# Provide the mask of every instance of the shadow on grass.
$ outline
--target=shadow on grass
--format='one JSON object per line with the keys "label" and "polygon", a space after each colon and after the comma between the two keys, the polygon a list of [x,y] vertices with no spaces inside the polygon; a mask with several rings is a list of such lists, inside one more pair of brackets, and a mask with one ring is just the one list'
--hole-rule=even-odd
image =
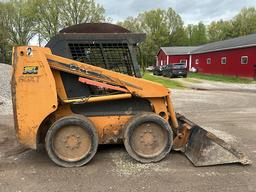
{"label": "shadow on grass", "polygon": [[180,89],[182,89],[187,88],[180,82],[176,81],[169,78],[167,78],[160,76],[155,76],[149,73],[145,73],[143,77],[143,79],[151,81],[162,84],[164,86],[167,88]]}

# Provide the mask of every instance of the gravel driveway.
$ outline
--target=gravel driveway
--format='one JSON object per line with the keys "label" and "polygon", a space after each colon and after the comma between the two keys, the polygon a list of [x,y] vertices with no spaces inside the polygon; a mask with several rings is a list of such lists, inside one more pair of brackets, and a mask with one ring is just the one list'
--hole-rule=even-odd
{"label": "gravel driveway", "polygon": [[[206,192],[225,191],[236,192],[247,191],[251,192],[256,191],[256,168],[255,164],[248,166],[234,165],[230,165],[196,168],[189,161],[185,156],[179,153],[172,152],[167,158],[159,163],[143,165],[133,161],[127,154],[123,146],[101,146],[92,162],[83,167],[67,169],[58,167],[49,160],[43,148],[36,151],[29,150],[25,151],[17,145],[14,135],[14,130],[12,120],[12,116],[0,116],[0,155],[0,191],[21,192],[34,191],[100,191],[109,191],[113,192],[130,191],[146,191],[201,192]],[[252,161],[256,162],[256,145],[255,141],[256,135],[256,121],[255,117],[256,111],[256,96],[252,93],[247,93],[216,91],[175,90],[173,94],[174,103],[177,110],[192,120],[203,126],[214,130],[225,137],[231,142],[237,143],[238,147],[247,153]]]}

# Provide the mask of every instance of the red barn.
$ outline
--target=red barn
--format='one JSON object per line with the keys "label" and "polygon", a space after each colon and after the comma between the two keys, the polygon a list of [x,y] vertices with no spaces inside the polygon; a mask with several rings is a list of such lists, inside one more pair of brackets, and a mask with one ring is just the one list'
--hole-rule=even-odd
{"label": "red barn", "polygon": [[184,63],[188,64],[189,62],[189,53],[197,47],[190,47],[185,46],[181,47],[162,47],[159,51],[157,55],[157,64],[158,66],[163,65],[175,63]]}
{"label": "red barn", "polygon": [[212,74],[219,74],[223,75],[245,77],[252,78],[256,79],[256,34],[249,35],[232,39],[211,43],[196,47],[175,47],[161,48],[157,56],[157,65],[161,65],[172,63],[176,63],[186,59],[190,70],[192,67],[197,69],[199,73]]}

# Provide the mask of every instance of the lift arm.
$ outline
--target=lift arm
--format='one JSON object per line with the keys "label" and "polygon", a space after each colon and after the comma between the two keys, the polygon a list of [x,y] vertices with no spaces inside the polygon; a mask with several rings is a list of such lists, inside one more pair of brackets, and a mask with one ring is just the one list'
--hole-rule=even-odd
{"label": "lift arm", "polygon": [[179,126],[173,106],[170,97],[171,97],[170,92],[168,89],[157,83],[156,83],[142,79],[140,79],[123,74],[108,70],[87,64],[68,59],[54,55],[50,54],[45,54],[45,55],[50,67],[57,70],[77,75],[81,77],[88,78],[90,80],[102,82],[107,85],[111,86],[115,86],[117,89],[121,89],[125,90],[128,94],[116,95],[115,94],[115,98],[106,96],[102,96],[98,98],[94,98],[89,99],[87,98],[83,98],[79,100],[71,100],[65,102],[79,102],[100,101],[112,99],[117,99],[128,98],[132,96],[151,99],[156,98],[166,98],[166,103],[171,120],[173,128],[177,129]]}

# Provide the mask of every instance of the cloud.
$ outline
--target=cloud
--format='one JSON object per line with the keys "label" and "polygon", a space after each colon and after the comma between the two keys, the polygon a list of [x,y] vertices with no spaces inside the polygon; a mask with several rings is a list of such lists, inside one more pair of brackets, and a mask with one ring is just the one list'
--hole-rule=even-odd
{"label": "cloud", "polygon": [[116,0],[97,0],[95,1],[103,5],[106,10],[107,15],[112,18],[113,18],[114,22],[119,20],[123,20],[129,16],[137,16],[141,12],[147,11],[153,9],[159,8],[164,9],[171,7],[178,13],[180,14],[186,25],[190,23],[194,24],[201,21],[207,24],[215,20],[223,19],[225,20],[230,19],[239,12],[242,8],[247,7],[256,6],[256,0],[122,0],[124,1]]}
{"label": "cloud", "polygon": [[116,0],[96,0],[96,2],[102,4],[106,10],[107,15],[111,17],[116,21],[118,20],[122,20],[130,16],[136,16],[141,12],[147,11],[148,10],[160,8],[165,9],[166,5],[170,5],[171,0],[122,0],[124,1]]}
{"label": "cloud", "polygon": [[208,23],[214,20],[225,19],[223,20],[230,19],[235,15],[243,8],[245,7],[256,6],[256,1],[254,0],[241,0],[243,1],[237,0],[206,0],[202,1],[194,0],[186,1],[188,0],[176,0],[172,2],[172,7],[182,16],[183,20],[187,23],[196,23],[200,21],[203,21],[204,23]]}

